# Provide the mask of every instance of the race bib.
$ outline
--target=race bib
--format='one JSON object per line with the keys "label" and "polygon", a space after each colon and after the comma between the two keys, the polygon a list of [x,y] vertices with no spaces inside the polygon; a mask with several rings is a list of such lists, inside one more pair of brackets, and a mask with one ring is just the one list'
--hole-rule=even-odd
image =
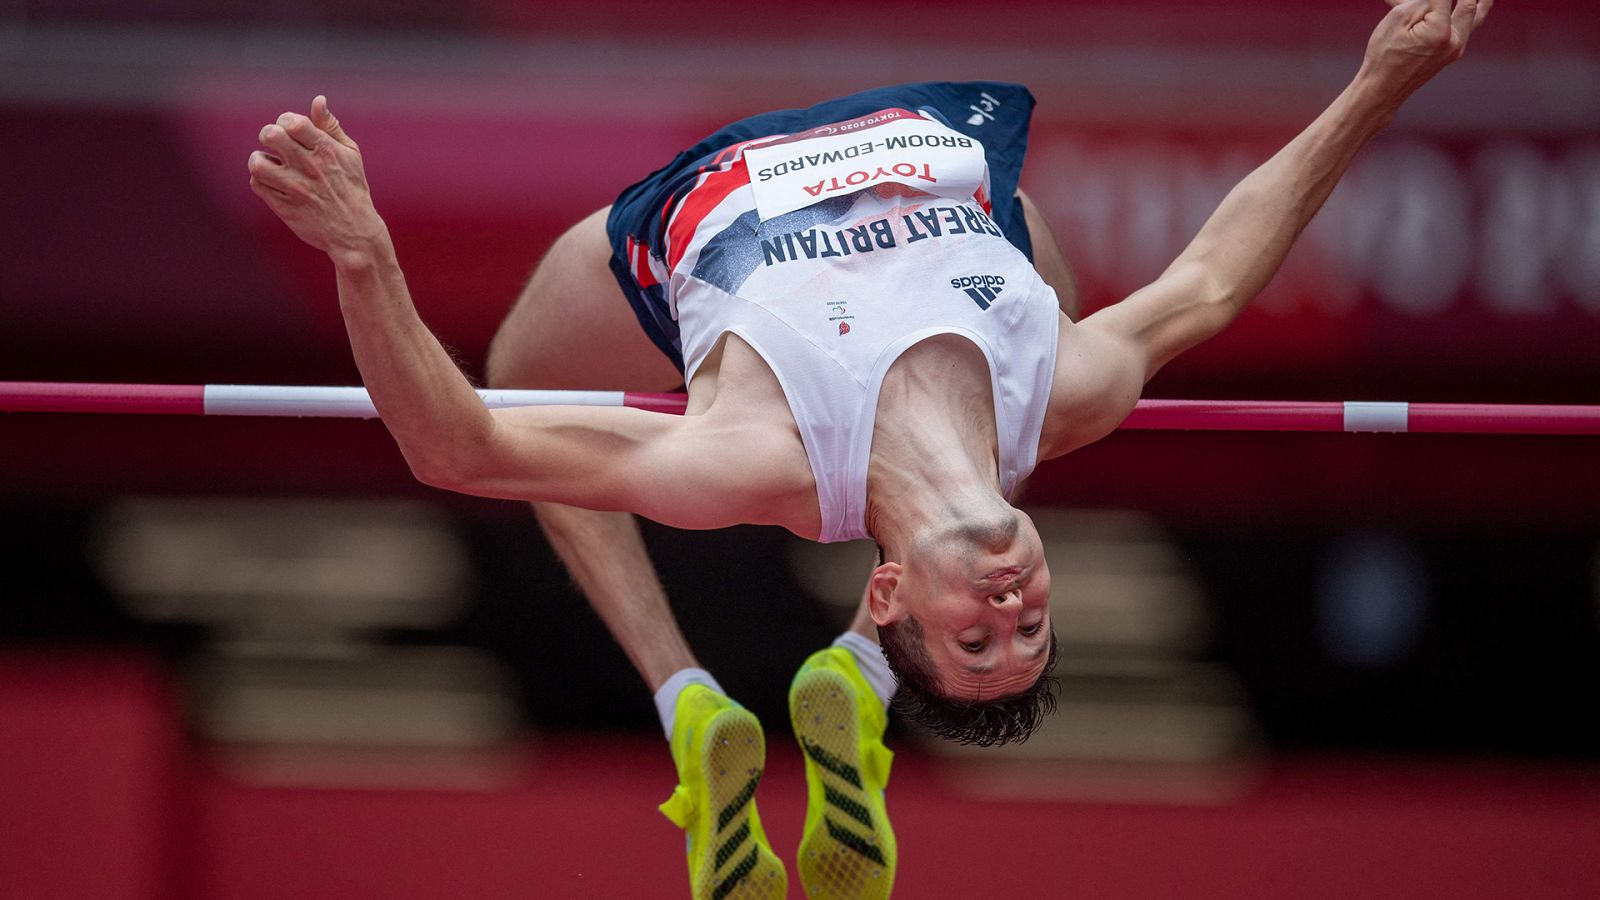
{"label": "race bib", "polygon": [[985,158],[982,144],[939,123],[903,109],[887,109],[853,120],[828,125],[743,151],[760,221],[764,221],[823,201],[891,181],[951,199],[969,199],[984,184]]}

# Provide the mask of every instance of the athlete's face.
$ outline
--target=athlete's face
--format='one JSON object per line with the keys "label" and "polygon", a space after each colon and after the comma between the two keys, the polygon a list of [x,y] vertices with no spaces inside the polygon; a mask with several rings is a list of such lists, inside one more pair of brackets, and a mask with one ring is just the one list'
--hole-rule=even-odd
{"label": "athlete's face", "polygon": [[912,614],[921,623],[927,652],[939,673],[939,693],[952,698],[987,700],[1024,691],[1038,679],[1048,661],[1050,638],[1049,603],[1050,575],[1038,534],[1028,517],[1017,511],[1014,520],[983,528],[958,526],[908,552],[896,585],[895,603],[885,605],[886,614]]}

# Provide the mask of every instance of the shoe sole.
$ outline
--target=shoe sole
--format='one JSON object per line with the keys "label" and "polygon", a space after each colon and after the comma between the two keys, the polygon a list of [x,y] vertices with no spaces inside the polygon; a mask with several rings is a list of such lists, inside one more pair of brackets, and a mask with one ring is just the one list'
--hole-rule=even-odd
{"label": "shoe sole", "polygon": [[710,841],[711,852],[701,852],[691,883],[694,899],[705,900],[782,900],[787,894],[787,879],[781,861],[773,854],[759,830],[759,817],[754,815],[754,793],[764,769],[765,749],[764,736],[757,719],[747,711],[736,707],[717,714],[707,727],[702,752],[702,773],[707,790],[709,820],[698,831]]}
{"label": "shoe sole", "polygon": [[823,667],[799,673],[790,691],[791,722],[805,755],[809,804],[823,804],[823,813],[815,818],[808,812],[808,827],[799,847],[797,864],[803,888],[809,898],[887,898],[892,888],[897,848],[880,791],[865,783],[860,757],[857,699],[848,677]]}

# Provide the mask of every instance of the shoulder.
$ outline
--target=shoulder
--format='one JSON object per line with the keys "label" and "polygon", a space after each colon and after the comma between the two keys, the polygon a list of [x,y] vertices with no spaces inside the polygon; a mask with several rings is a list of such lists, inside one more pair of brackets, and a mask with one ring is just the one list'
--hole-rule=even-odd
{"label": "shoulder", "polygon": [[1040,459],[1053,458],[1100,439],[1115,429],[1133,409],[1143,389],[1145,372],[1144,355],[1138,344],[1114,329],[1100,327],[1091,317],[1080,324],[1071,322],[1063,314],[1061,318],[1056,365],[1040,443]]}

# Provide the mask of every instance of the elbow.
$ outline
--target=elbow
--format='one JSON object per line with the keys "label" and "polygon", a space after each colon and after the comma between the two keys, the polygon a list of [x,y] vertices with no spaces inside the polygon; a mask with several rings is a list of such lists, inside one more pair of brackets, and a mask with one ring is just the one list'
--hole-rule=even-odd
{"label": "elbow", "polygon": [[1243,293],[1238,285],[1213,268],[1200,263],[1191,262],[1172,273],[1175,297],[1171,303],[1144,325],[1139,334],[1139,341],[1145,361],[1144,382],[1148,382],[1160,369],[1177,356],[1223,331],[1236,317],[1244,301]]}
{"label": "elbow", "polygon": [[1221,331],[1231,323],[1259,290],[1225,267],[1202,262],[1196,265],[1191,275],[1193,286],[1193,305],[1205,336],[1209,337]]}
{"label": "elbow", "polygon": [[464,479],[461,465],[431,457],[420,457],[408,455],[406,460],[413,476],[416,480],[427,486],[449,490],[458,490]]}
{"label": "elbow", "polygon": [[1214,252],[1197,255],[1196,259],[1189,260],[1182,276],[1190,286],[1190,295],[1198,306],[1208,309],[1224,309],[1238,304],[1243,287],[1237,273],[1229,268],[1224,254]]}
{"label": "elbow", "polygon": [[412,452],[403,454],[414,477],[420,482],[431,487],[463,493],[473,493],[473,485],[479,484],[481,467],[473,454],[459,452],[443,453],[435,452],[429,453]]}
{"label": "elbow", "polygon": [[491,460],[494,444],[491,432],[478,432],[462,429],[453,431],[436,427],[423,430],[391,431],[414,478],[428,486],[464,493],[472,493],[474,485],[482,484],[486,471],[492,467]]}
{"label": "elbow", "polygon": [[1202,340],[1220,331],[1228,325],[1253,295],[1250,289],[1224,267],[1203,257],[1186,262],[1182,269],[1174,273],[1185,287],[1183,293],[1188,299],[1181,310],[1177,310],[1181,318],[1189,319],[1193,328],[1198,332],[1195,338]]}
{"label": "elbow", "polygon": [[1252,291],[1247,292],[1236,285],[1217,285],[1207,296],[1205,307],[1209,336],[1214,336],[1227,328],[1240,314],[1253,298],[1256,292]]}

